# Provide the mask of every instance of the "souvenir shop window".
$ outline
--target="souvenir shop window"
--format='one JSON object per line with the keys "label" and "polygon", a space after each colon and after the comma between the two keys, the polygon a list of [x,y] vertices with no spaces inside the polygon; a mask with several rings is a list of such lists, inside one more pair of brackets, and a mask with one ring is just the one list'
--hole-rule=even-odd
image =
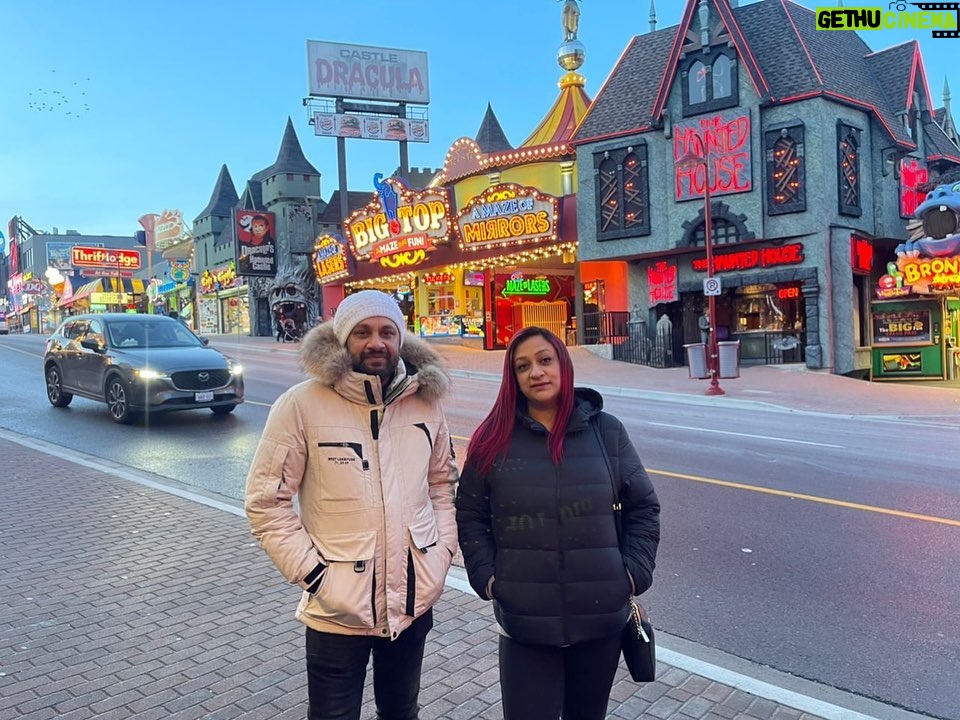
{"label": "souvenir shop window", "polygon": [[649,188],[648,179],[647,149],[645,144],[596,153],[594,157],[594,166],[597,185],[597,223],[598,241],[611,240],[650,234]]}
{"label": "souvenir shop window", "polygon": [[691,57],[681,73],[685,90],[682,94],[682,109],[684,117],[739,105],[738,76],[738,62],[735,54],[730,48],[718,48],[707,54],[699,53]]}
{"label": "souvenir shop window", "polygon": [[837,129],[838,155],[838,208],[840,214],[858,217],[862,214],[861,205],[860,159],[860,130],[838,122]]}
{"label": "souvenir shop window", "polygon": [[768,131],[765,135],[765,143],[767,198],[767,215],[775,215],[806,211],[804,143],[804,126],[799,125]]}

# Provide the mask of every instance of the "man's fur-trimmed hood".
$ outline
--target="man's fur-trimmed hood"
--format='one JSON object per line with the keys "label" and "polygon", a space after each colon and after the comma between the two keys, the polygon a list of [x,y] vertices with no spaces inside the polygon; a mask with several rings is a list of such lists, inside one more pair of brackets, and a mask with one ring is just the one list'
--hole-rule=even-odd
{"label": "man's fur-trimmed hood", "polygon": [[[352,370],[352,362],[346,348],[339,343],[334,333],[332,321],[328,321],[308,331],[302,342],[300,354],[303,369],[325,385],[333,385]],[[428,400],[438,400],[449,391],[450,379],[441,357],[428,343],[407,331],[399,354],[405,364],[408,376],[416,376],[419,395]]]}

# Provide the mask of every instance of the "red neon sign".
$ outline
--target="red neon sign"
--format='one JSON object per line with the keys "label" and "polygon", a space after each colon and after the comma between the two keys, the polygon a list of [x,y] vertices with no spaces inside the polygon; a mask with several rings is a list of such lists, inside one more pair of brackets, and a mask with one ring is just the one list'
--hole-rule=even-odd
{"label": "red neon sign", "polygon": [[[703,197],[706,186],[706,178],[710,177],[710,195],[718,195],[745,192],[752,189],[750,142],[751,128],[750,116],[746,115],[731,118],[719,115],[699,120],[697,124],[683,125],[679,124],[674,127],[675,197],[678,201]],[[688,165],[684,159],[698,156],[707,161]]]}
{"label": "red neon sign", "polygon": [[778,299],[784,300],[785,299],[795,299],[800,297],[800,288],[795,286],[791,287],[782,288],[778,290]]}
{"label": "red neon sign", "polygon": [[900,211],[901,217],[912,217],[919,205],[923,202],[925,194],[919,191],[919,187],[928,182],[928,172],[927,168],[920,166],[915,158],[905,158],[901,160],[900,181]]}
{"label": "red neon sign", "polygon": [[871,272],[873,264],[873,247],[869,240],[852,234],[850,239],[851,249],[851,264],[852,268],[855,272],[867,274]]}
{"label": "red neon sign", "polygon": [[[798,264],[804,262],[803,246],[800,242],[781,246],[741,251],[725,253],[714,253],[713,257],[714,265],[714,272],[732,271],[763,267]],[[707,268],[706,257],[693,259],[692,264],[693,271],[706,272]]]}

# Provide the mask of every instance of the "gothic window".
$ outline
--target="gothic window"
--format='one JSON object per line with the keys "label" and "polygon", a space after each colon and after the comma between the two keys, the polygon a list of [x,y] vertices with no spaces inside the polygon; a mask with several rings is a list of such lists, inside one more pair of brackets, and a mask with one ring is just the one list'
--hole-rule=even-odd
{"label": "gothic window", "polygon": [[598,184],[599,192],[599,230],[601,234],[620,230],[622,226],[621,217],[621,209],[619,205],[618,193],[617,170],[616,163],[611,157],[601,163],[599,170]]}
{"label": "gothic window", "polygon": [[768,131],[765,135],[766,179],[767,193],[767,214],[772,215],[801,212],[806,210],[805,190],[804,126],[797,126]]}
{"label": "gothic window", "polygon": [[645,144],[634,147],[621,148],[595,154],[594,163],[596,179],[597,229],[599,241],[650,234],[650,223],[647,154]]}
{"label": "gothic window", "polygon": [[840,123],[837,127],[838,147],[838,187],[839,195],[838,199],[839,213],[843,215],[860,216],[862,212],[861,207],[861,192],[859,155],[860,149],[860,131],[855,128]]}
{"label": "gothic window", "polygon": [[631,152],[623,160],[623,179],[624,225],[626,229],[642,228],[647,221],[648,213],[646,205],[645,191],[646,185],[645,179],[646,169],[645,164],[635,152]]}
{"label": "gothic window", "polygon": [[739,105],[738,80],[738,65],[734,51],[724,46],[705,54],[699,53],[694,57],[688,59],[686,65],[681,71],[681,75],[684,79],[686,91],[682,93],[683,115],[688,116]]}
{"label": "gothic window", "polygon": [[689,99],[691,104],[705,102],[707,99],[707,70],[705,65],[699,61],[695,61],[690,67],[688,76],[689,92]]}
{"label": "gothic window", "polygon": [[730,71],[731,67],[731,62],[728,56],[722,54],[717,57],[712,66],[713,98],[724,98],[729,96],[732,92]]}
{"label": "gothic window", "polygon": [[[732,222],[725,218],[719,217],[717,218],[711,218],[711,233],[714,245],[730,244],[739,242],[739,228]],[[705,223],[701,222],[692,234],[692,245],[699,247],[705,247]]]}

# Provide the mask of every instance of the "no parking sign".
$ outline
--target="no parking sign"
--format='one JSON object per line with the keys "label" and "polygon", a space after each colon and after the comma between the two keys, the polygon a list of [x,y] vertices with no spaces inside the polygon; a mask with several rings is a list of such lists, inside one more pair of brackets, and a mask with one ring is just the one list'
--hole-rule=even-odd
{"label": "no parking sign", "polygon": [[717,296],[721,295],[722,287],[720,277],[709,277],[703,279],[703,294],[706,296]]}

